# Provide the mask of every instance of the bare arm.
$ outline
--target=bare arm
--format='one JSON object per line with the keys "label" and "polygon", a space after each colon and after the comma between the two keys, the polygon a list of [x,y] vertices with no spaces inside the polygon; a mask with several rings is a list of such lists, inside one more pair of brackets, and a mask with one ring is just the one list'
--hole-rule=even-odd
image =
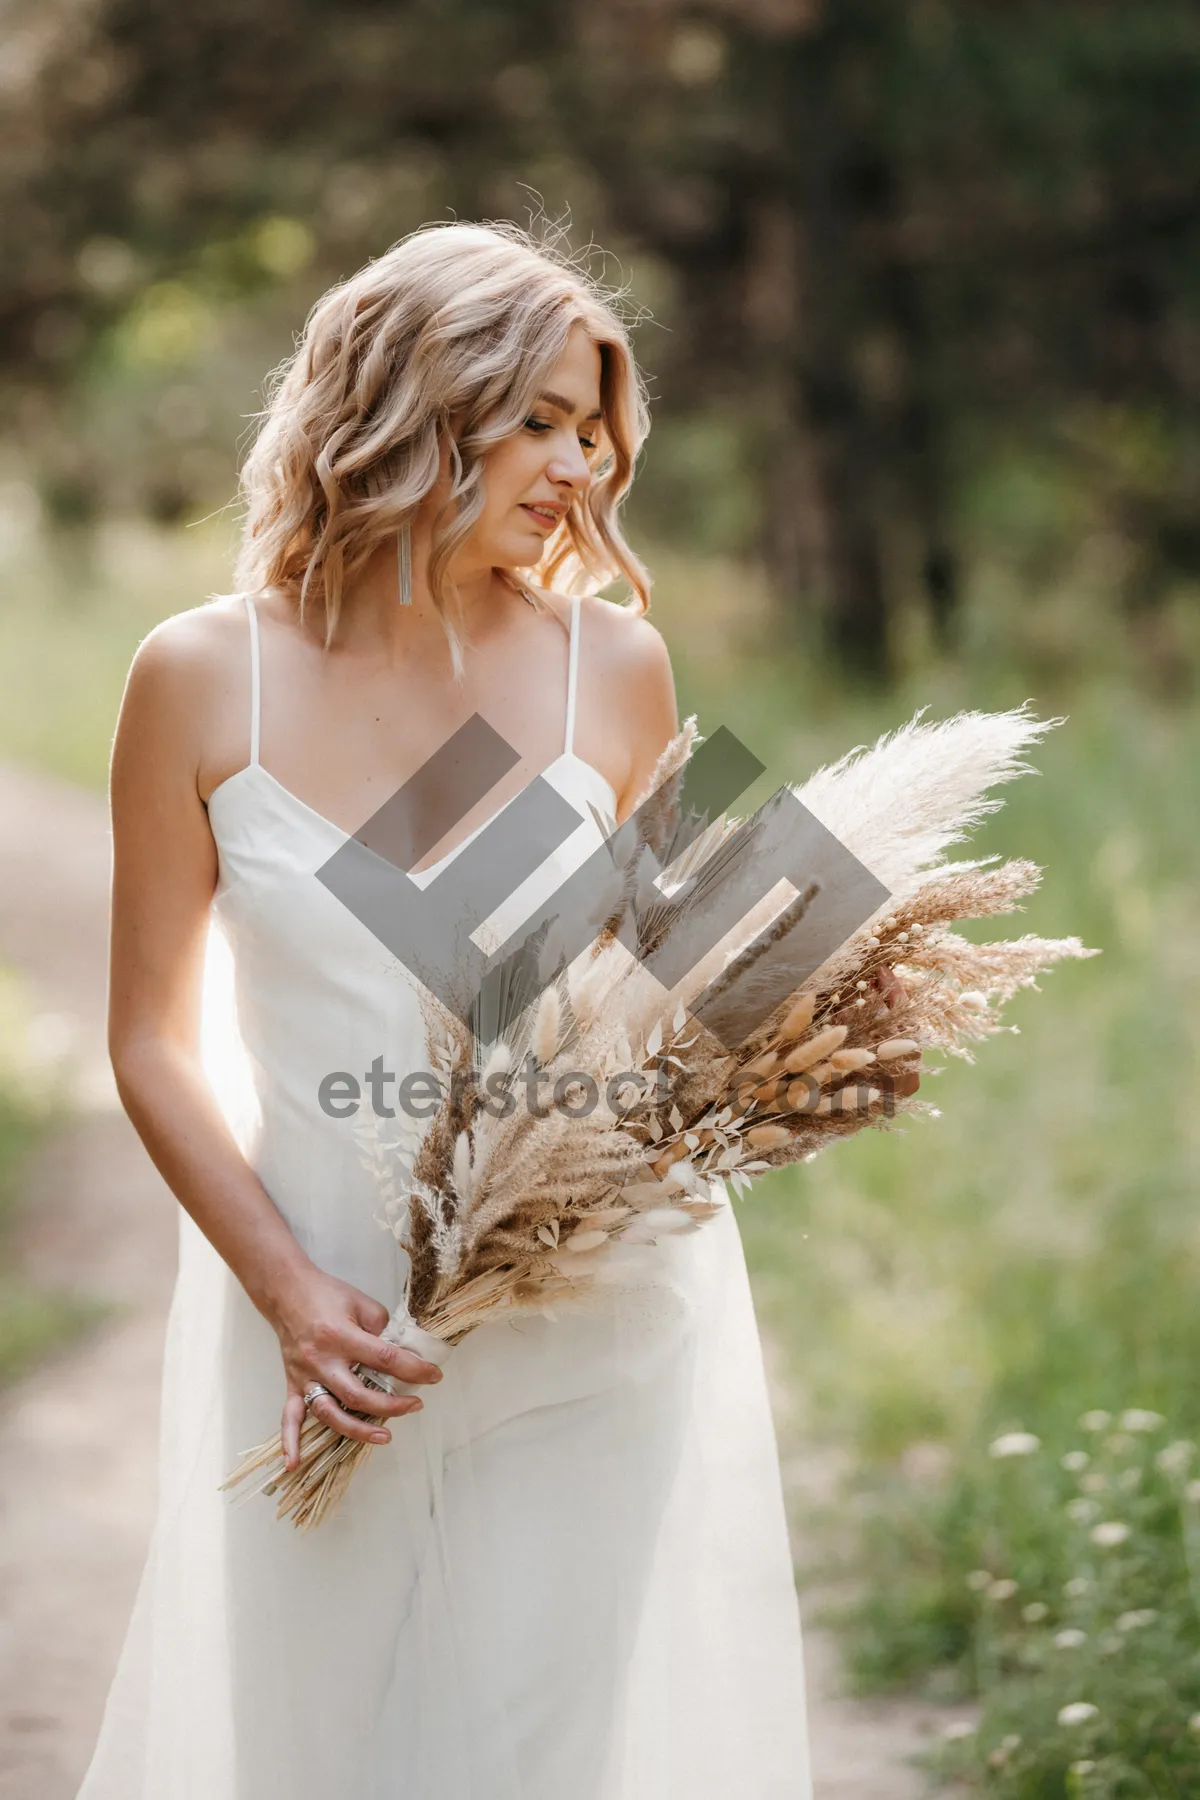
{"label": "bare arm", "polygon": [[197,612],[168,620],[141,643],[128,676],[113,747],[110,784],[113,850],[108,1036],[109,1052],[121,1102],[167,1184],[279,1335],[288,1391],[283,1418],[285,1443],[294,1462],[306,1386],[320,1379],[345,1405],[320,1397],[313,1410],[347,1435],[379,1442],[385,1437],[345,1409],[397,1415],[419,1403],[406,1396],[387,1400],[349,1373],[353,1360],[416,1382],[440,1377],[432,1364],[377,1340],[388,1315],[383,1304],[319,1270],[309,1259],[237,1145],[203,1071],[200,1053],[201,994],[209,909],[218,874],[217,850],[197,787],[202,720],[218,694],[213,625]]}
{"label": "bare arm", "polygon": [[617,823],[625,821],[652,774],[659,756],[680,729],[673,676],[668,649],[660,633],[647,619],[629,619],[622,651],[619,688],[626,722],[625,737],[631,748],[630,774],[618,798]]}

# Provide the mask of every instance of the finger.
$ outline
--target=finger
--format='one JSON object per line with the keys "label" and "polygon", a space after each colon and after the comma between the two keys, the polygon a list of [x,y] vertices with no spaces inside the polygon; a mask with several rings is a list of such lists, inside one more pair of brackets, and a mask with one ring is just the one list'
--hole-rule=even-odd
{"label": "finger", "polygon": [[348,1362],[359,1362],[369,1369],[396,1376],[403,1380],[420,1383],[436,1382],[442,1380],[442,1371],[434,1364],[419,1356],[416,1352],[385,1342],[379,1337],[357,1332],[351,1328],[346,1330],[343,1340]]}
{"label": "finger", "polygon": [[320,1422],[341,1435],[366,1443],[387,1443],[392,1435],[386,1428],[370,1420],[358,1418],[341,1406],[331,1394],[321,1394],[314,1399],[309,1409]]}
{"label": "finger", "polygon": [[418,1398],[404,1393],[390,1394],[365,1382],[349,1368],[336,1367],[321,1378],[331,1388],[340,1404],[348,1410],[368,1412],[385,1417],[397,1416],[419,1409],[424,1403]]}
{"label": "finger", "polygon": [[367,1332],[377,1335],[382,1332],[388,1323],[389,1315],[387,1308],[367,1295],[363,1294],[358,1296],[352,1310],[356,1320]]}
{"label": "finger", "polygon": [[286,1469],[290,1472],[296,1467],[299,1460],[299,1442],[304,1413],[304,1406],[302,1396],[290,1393],[283,1408],[281,1424],[281,1437]]}

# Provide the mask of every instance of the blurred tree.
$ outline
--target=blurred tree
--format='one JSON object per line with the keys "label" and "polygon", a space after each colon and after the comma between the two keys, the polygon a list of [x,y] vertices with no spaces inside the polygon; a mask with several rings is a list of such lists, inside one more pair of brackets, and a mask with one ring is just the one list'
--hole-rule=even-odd
{"label": "blurred tree", "polygon": [[[702,9],[683,0],[619,0],[604,9],[579,9],[572,109],[576,146],[603,175],[610,216],[678,271],[683,299],[666,393],[674,404],[715,384],[738,384],[763,422],[764,548],[781,592],[815,595],[843,662],[877,676],[889,662],[889,621],[904,593],[921,585],[937,637],[950,641],[961,584],[955,518],[965,473],[999,439],[1042,435],[1104,401],[1152,418],[1195,470],[1200,389],[1200,13],[1176,0],[995,4],[993,0],[711,0]],[[1158,573],[1192,563],[1177,522],[1195,498],[1189,480],[1156,507],[1138,504],[1110,465],[1108,486],[1127,495],[1113,520],[1139,537]],[[1098,448],[1059,436],[1063,455],[1094,460]]]}
{"label": "blurred tree", "polygon": [[[134,497],[163,518],[182,513],[228,463],[218,421],[235,415],[251,371],[319,288],[426,218],[523,213],[527,182],[658,274],[664,331],[644,344],[665,416],[726,421],[697,443],[727,442],[760,497],[755,540],[787,605],[814,608],[843,662],[877,678],[895,656],[897,611],[919,592],[937,636],[951,642],[961,584],[963,495],[981,468],[1022,441],[1054,451],[1091,483],[1113,531],[1131,544],[1129,605],[1145,609],[1197,562],[1192,480],[1200,452],[1200,12],[1177,0],[620,0],[552,9],[538,0],[216,0],[191,12],[165,0],[10,0],[0,91],[8,149],[0,169],[0,363],[21,435],[53,444],[46,490],[76,515],[138,461],[130,439],[155,447]],[[53,395],[88,392],[69,433],[43,431]],[[216,399],[218,319],[230,390]],[[1135,446],[1149,436],[1158,447],[1152,480]]]}

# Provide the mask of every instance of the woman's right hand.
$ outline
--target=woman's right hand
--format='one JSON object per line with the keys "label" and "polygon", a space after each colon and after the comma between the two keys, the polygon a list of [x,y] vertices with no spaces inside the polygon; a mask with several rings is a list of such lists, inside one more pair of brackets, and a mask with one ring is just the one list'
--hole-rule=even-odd
{"label": "woman's right hand", "polygon": [[396,1417],[422,1408],[422,1399],[411,1395],[390,1395],[368,1386],[351,1371],[354,1362],[411,1383],[437,1382],[442,1378],[441,1370],[412,1351],[380,1341],[389,1316],[386,1306],[345,1282],[313,1267],[292,1279],[282,1297],[276,1299],[269,1318],[280,1340],[288,1391],[282,1414],[281,1434],[287,1469],[293,1470],[299,1459],[300,1434],[305,1414],[303,1394],[316,1381],[332,1391],[315,1399],[309,1410],[322,1423],[348,1437],[370,1444],[390,1441],[390,1431],[354,1414],[362,1411],[378,1417]]}

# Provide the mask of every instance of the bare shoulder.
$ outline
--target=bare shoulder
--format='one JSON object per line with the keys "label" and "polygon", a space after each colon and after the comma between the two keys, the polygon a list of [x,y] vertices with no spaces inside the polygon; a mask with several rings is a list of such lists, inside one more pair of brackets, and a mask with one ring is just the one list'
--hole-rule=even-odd
{"label": "bare shoulder", "polygon": [[670,736],[677,730],[674,679],[669,650],[661,632],[649,619],[627,607],[590,595],[582,601],[581,621],[591,647],[591,665],[606,684],[612,697],[619,699],[635,726],[642,725],[652,737]]}
{"label": "bare shoulder", "polygon": [[114,747],[114,775],[132,760],[137,764],[150,757],[161,758],[178,770],[186,765],[195,776],[205,758],[207,729],[248,682],[247,619],[244,601],[238,596],[222,596],[163,619],[139,643],[128,672]]}
{"label": "bare shoulder", "polygon": [[143,688],[168,688],[177,696],[195,686],[207,684],[238,656],[245,660],[248,628],[244,601],[238,596],[222,596],[164,618],[150,630],[137,647],[130,668],[130,680]]}
{"label": "bare shoulder", "polygon": [[[656,626],[639,613],[596,595],[581,597],[580,628],[586,656],[587,686],[599,705],[591,720],[598,765],[612,771],[619,802],[618,818],[623,820],[648,779],[660,754],[679,729],[673,671],[666,643]],[[565,596],[547,593],[550,603],[569,612],[570,600]]]}
{"label": "bare shoulder", "polygon": [[[581,630],[586,640],[589,670],[598,675],[653,688],[671,684],[671,665],[669,651],[661,633],[651,621],[630,607],[597,595],[585,595],[580,598]],[[571,597],[549,589],[540,589],[541,594],[559,613],[565,625],[569,624]]]}
{"label": "bare shoulder", "polygon": [[613,656],[615,660],[630,669],[670,662],[665,641],[657,627],[646,617],[630,607],[595,595],[582,597],[581,615],[594,639]]}

